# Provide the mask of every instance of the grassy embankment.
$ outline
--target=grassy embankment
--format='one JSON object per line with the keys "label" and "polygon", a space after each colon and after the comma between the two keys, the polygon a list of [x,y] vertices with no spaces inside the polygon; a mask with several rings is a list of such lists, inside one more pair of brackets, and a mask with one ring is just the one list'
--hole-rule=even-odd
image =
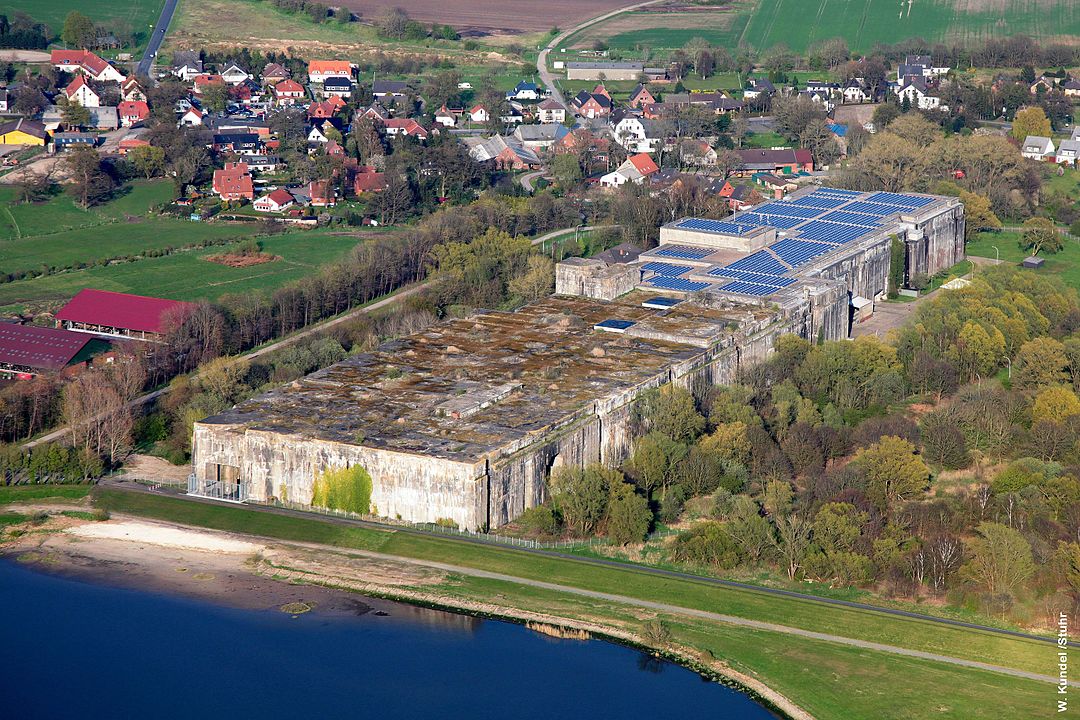
{"label": "grassy embankment", "polygon": [[[605,568],[565,559],[412,534],[333,524],[325,521],[113,490],[98,490],[95,503],[106,509],[212,528],[288,540],[301,540],[441,562],[519,577],[741,617],[1048,674],[1052,674],[1052,647],[1041,643],[815,603],[641,573],[632,569]],[[931,716],[959,718],[1038,717],[1049,686],[996,674],[776,633],[678,616],[670,618],[678,642],[688,644],[764,681],[820,718],[911,718]],[[641,618],[641,610],[505,581],[459,576],[440,590],[450,603],[455,598],[477,600],[571,618],[589,618],[631,627]]]}

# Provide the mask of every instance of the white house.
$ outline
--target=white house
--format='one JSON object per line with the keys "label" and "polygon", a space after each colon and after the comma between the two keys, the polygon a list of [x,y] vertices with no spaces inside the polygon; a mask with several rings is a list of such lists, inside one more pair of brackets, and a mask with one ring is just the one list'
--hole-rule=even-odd
{"label": "white house", "polygon": [[527,101],[535,101],[540,99],[541,95],[539,88],[534,82],[520,81],[514,89],[506,92],[506,100]]}
{"label": "white house", "polygon": [[239,85],[249,80],[252,76],[237,65],[231,64],[220,73],[223,80],[230,85]]}
{"label": "white house", "polygon": [[1025,139],[1021,147],[1022,155],[1026,158],[1037,160],[1053,159],[1055,151],[1055,144],[1051,138],[1039,136],[1029,135]]}
{"label": "white house", "polygon": [[861,83],[856,80],[850,80],[844,87],[842,91],[844,103],[862,103],[870,101],[871,97],[866,91]]}
{"label": "white house", "polygon": [[435,112],[434,117],[435,123],[444,127],[454,127],[457,123],[457,118],[454,112],[452,111],[444,104]]}
{"label": "white house", "polygon": [[629,182],[640,184],[650,175],[658,171],[658,167],[649,155],[642,153],[627,158],[616,170],[601,176],[599,182],[602,187],[617,187]]}
{"label": "white house", "polygon": [[353,90],[353,84],[350,78],[346,78],[335,76],[330,76],[324,81],[321,92],[324,97],[335,96],[345,99],[351,98]]}
{"label": "white house", "polygon": [[1072,167],[1076,165],[1077,160],[1080,159],[1080,141],[1074,140],[1062,140],[1056,151],[1055,162],[1059,164],[1065,164]]}
{"label": "white house", "polygon": [[263,212],[280,212],[295,204],[295,199],[289,192],[283,189],[279,188],[257,199],[253,202],[253,206],[256,211]]}
{"label": "white house", "polygon": [[940,98],[931,94],[929,89],[921,79],[908,78],[903,85],[896,90],[896,94],[901,101],[906,97],[912,106],[922,110],[940,109],[947,110],[947,106],[942,105]]}
{"label": "white house", "polygon": [[100,107],[100,97],[89,85],[82,74],[78,74],[72,83],[67,86],[64,91],[69,102],[76,102],[84,107]]}
{"label": "white house", "polygon": [[481,105],[478,104],[468,111],[469,117],[472,122],[483,123],[488,122],[491,116],[488,110]]}
{"label": "white house", "polygon": [[648,120],[619,111],[615,111],[611,117],[612,132],[617,142],[630,152],[643,153],[654,152],[658,144],[663,140],[654,123]]}
{"label": "white house", "polygon": [[203,113],[197,108],[190,106],[181,116],[178,122],[178,126],[185,127],[189,127],[198,126],[203,124]]}
{"label": "white house", "polygon": [[556,100],[549,98],[540,103],[537,107],[538,117],[541,123],[564,123],[566,118],[566,108]]}

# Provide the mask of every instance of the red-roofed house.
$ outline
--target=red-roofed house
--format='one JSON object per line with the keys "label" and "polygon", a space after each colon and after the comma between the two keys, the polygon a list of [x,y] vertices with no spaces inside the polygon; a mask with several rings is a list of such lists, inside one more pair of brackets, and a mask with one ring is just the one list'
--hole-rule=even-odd
{"label": "red-roofed house", "polygon": [[357,196],[367,192],[378,192],[384,190],[387,184],[385,178],[384,173],[378,171],[372,166],[359,166],[356,170],[356,174],[354,178],[354,191]]}
{"label": "red-roofed house", "polygon": [[55,50],[51,51],[50,63],[57,69],[66,72],[81,73],[96,81],[122,83],[127,78],[124,74],[95,54],[87,50]]}
{"label": "red-roofed house", "polygon": [[67,330],[5,323],[0,322],[0,378],[16,377],[23,378],[44,373],[60,371],[72,364],[78,357],[89,357],[83,350],[94,339],[86,334]]}
{"label": "red-roofed house", "polygon": [[307,187],[311,207],[333,207],[336,203],[335,192],[329,181],[323,180],[312,180]]}
{"label": "red-roofed house", "polygon": [[225,82],[221,75],[203,73],[193,77],[193,89],[195,94],[202,94],[208,87],[215,86],[224,86]]}
{"label": "red-roofed house", "polygon": [[629,157],[614,171],[603,175],[598,182],[604,187],[617,187],[627,182],[638,184],[642,183],[646,177],[657,172],[659,168],[650,156],[644,152]]}
{"label": "red-roofed house", "polygon": [[291,79],[286,79],[274,85],[273,92],[276,103],[283,106],[292,105],[304,97],[305,93],[304,88],[297,82]]}
{"label": "red-roofed house", "polygon": [[100,107],[100,97],[87,83],[84,75],[80,74],[64,89],[64,93],[69,102],[76,102],[86,108],[95,107]]}
{"label": "red-roofed house", "polygon": [[121,139],[118,147],[118,151],[121,156],[125,156],[129,151],[137,147],[150,146],[150,142],[136,135],[128,135]]}
{"label": "red-roofed house", "polygon": [[285,189],[279,188],[265,195],[254,201],[253,206],[255,210],[262,212],[280,212],[294,205],[295,201],[294,197]]}
{"label": "red-roofed house", "polygon": [[802,171],[813,171],[814,167],[813,158],[809,149],[744,149],[737,151],[742,161],[740,173],[744,175],[751,175],[758,172],[781,173],[796,173]]}
{"label": "red-roofed house", "polygon": [[410,118],[390,118],[384,121],[383,126],[385,133],[390,136],[402,135],[414,137],[423,142],[428,138],[429,132],[415,120]]}
{"label": "red-roofed house", "polygon": [[352,69],[351,64],[347,61],[329,60],[311,60],[308,66],[308,73],[309,81],[313,83],[323,83],[327,77],[338,77],[351,79],[352,75]]}
{"label": "red-roofed house", "polygon": [[639,108],[646,104],[656,104],[655,98],[644,84],[639,84],[631,94],[629,102],[630,107]]}
{"label": "red-roofed house", "polygon": [[196,308],[191,303],[92,289],[83,289],[56,314],[57,327],[78,332],[151,341],[159,341],[169,330],[183,322],[184,318]]}
{"label": "red-roofed house", "polygon": [[130,127],[146,120],[150,117],[150,110],[146,102],[140,101],[123,101],[118,106],[118,113],[121,125],[125,127]]}
{"label": "red-roofed house", "polygon": [[328,101],[315,102],[310,104],[307,110],[307,114],[310,119],[328,119],[334,117],[337,110],[334,104]]}
{"label": "red-roofed house", "polygon": [[203,112],[195,107],[190,107],[180,118],[178,121],[178,126],[182,126],[191,127],[201,125],[203,124]]}
{"label": "red-roofed house", "polygon": [[134,77],[128,77],[121,85],[121,99],[129,101],[141,101],[146,102],[148,99],[142,87]]}
{"label": "red-roofed house", "polygon": [[488,110],[482,104],[477,104],[468,111],[469,117],[472,122],[484,123],[489,121],[491,116]]}
{"label": "red-roofed house", "polygon": [[213,191],[224,200],[229,201],[244,199],[254,200],[253,182],[248,165],[243,162],[226,162],[224,169],[215,170],[212,183]]}

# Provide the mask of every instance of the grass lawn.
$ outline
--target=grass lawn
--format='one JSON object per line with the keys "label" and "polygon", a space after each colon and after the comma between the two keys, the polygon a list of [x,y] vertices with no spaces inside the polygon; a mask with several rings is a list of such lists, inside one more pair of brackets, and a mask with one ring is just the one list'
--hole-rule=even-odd
{"label": "grass lawn", "polygon": [[0,5],[0,11],[7,13],[9,17],[16,12],[24,12],[37,20],[47,24],[55,37],[59,37],[66,17],[72,10],[78,10],[109,30],[113,29],[116,23],[125,23],[134,31],[138,45],[143,46],[149,38],[151,24],[156,24],[165,0],[117,0],[93,2],[83,2],[79,0],[4,0]]}
{"label": "grass lawn", "polygon": [[744,139],[744,146],[747,148],[762,148],[785,147],[791,147],[791,143],[786,140],[783,136],[775,132],[766,132],[762,133],[748,133]]}
{"label": "grass lawn", "polygon": [[28,516],[24,514],[16,513],[0,513],[0,528],[10,525],[20,524],[26,520]]}
{"label": "grass lawn", "polygon": [[89,494],[91,485],[64,485],[34,484],[32,485],[0,486],[0,505],[16,502],[23,502],[48,498],[79,499]]}
{"label": "grass lawn", "polygon": [[1072,168],[1063,168],[1064,172],[1059,176],[1055,169],[1047,172],[1044,177],[1044,187],[1047,194],[1059,194],[1069,198],[1075,202],[1080,200],[1080,170]]}
{"label": "grass lawn", "polygon": [[[310,274],[319,266],[339,259],[361,241],[357,236],[319,230],[300,230],[276,236],[261,238],[263,251],[280,257],[276,261],[242,268],[235,268],[207,261],[205,257],[221,252],[220,247],[177,252],[167,256],[139,259],[133,262],[95,267],[9,283],[0,284],[0,312],[65,301],[85,287],[181,300],[216,299],[225,294],[265,291]],[[234,233],[251,234],[253,230],[240,226],[224,226]],[[187,223],[192,232],[204,231],[214,225]]]}
{"label": "grass lawn", "polygon": [[720,587],[701,582],[656,576],[633,570],[601,567],[572,560],[407,533],[336,525],[314,518],[300,518],[223,505],[213,505],[174,498],[99,488],[95,493],[95,505],[114,511],[130,513],[219,529],[291,540],[305,540],[379,551],[405,557],[438,561],[489,571],[726,614],[996,664],[1052,675],[1052,654],[1044,643],[937,625],[915,619],[893,618],[869,611],[828,606],[746,590]]}
{"label": "grass lawn", "polygon": [[[1020,233],[1004,231],[1002,232],[982,232],[973,240],[967,243],[966,250],[968,255],[990,258],[996,258],[994,247],[998,250],[1000,260],[1004,263],[1018,264],[1030,254],[1026,251],[1021,249],[1018,244]],[[1080,291],[1080,240],[1068,235],[1064,236],[1065,246],[1063,250],[1056,254],[1039,255],[1045,258],[1045,265],[1036,272],[1057,275],[1068,285]]]}

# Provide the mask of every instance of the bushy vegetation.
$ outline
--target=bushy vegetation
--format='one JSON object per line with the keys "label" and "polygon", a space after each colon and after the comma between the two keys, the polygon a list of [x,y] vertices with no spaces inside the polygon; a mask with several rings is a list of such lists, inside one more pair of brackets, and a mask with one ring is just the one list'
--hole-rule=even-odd
{"label": "bushy vegetation", "polygon": [[371,510],[372,479],[362,466],[357,465],[351,467],[326,470],[314,481],[311,505],[334,510],[340,510],[360,514],[369,514]]}

